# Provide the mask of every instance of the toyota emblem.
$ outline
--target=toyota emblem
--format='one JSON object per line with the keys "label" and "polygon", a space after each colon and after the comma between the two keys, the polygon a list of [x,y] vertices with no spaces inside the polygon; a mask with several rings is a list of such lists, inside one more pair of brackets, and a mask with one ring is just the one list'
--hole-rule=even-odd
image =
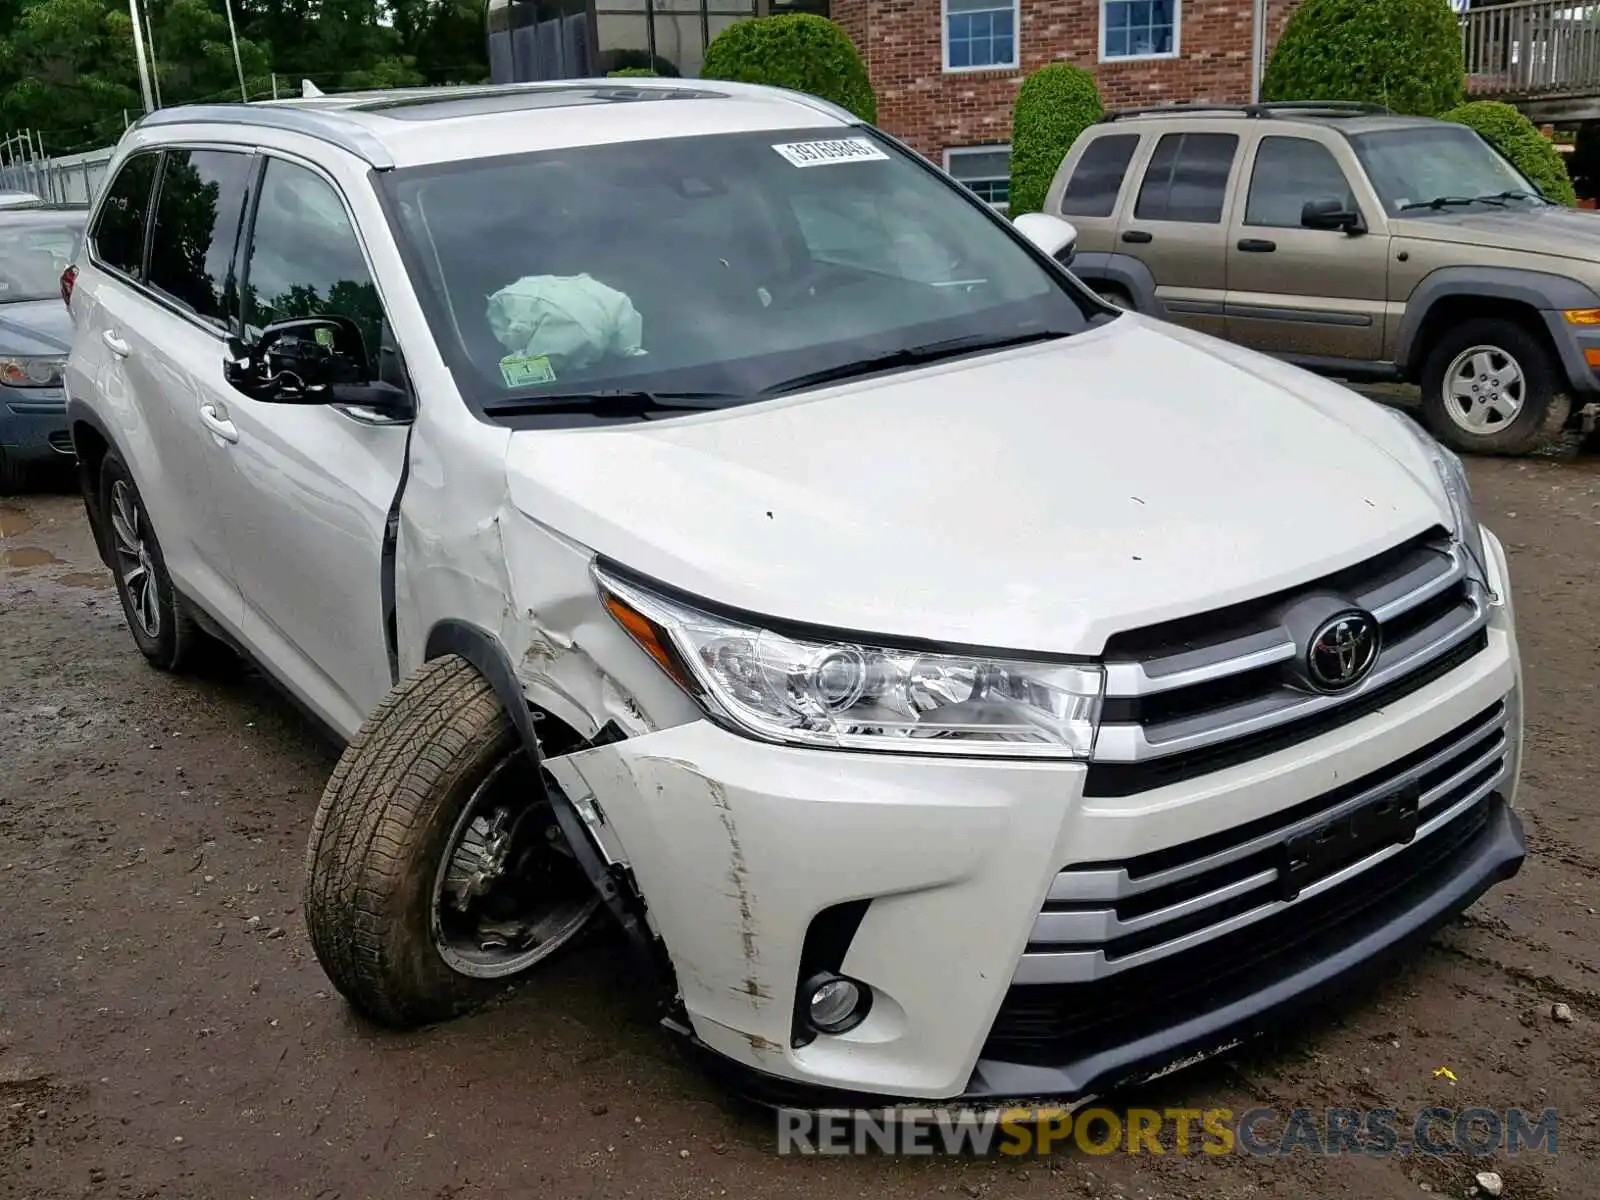
{"label": "toyota emblem", "polygon": [[1329,693],[1344,692],[1360,684],[1369,674],[1378,656],[1380,645],[1380,627],[1371,614],[1358,610],[1349,610],[1334,616],[1318,627],[1311,637],[1305,653],[1306,678],[1319,690]]}

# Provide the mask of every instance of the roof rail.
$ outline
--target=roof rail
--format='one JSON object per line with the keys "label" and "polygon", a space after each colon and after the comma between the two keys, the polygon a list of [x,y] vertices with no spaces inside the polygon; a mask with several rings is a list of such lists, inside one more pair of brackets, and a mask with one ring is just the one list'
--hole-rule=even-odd
{"label": "roof rail", "polygon": [[1380,104],[1350,101],[1285,101],[1268,103],[1222,104],[1199,103],[1159,105],[1109,111],[1102,116],[1101,122],[1110,122],[1131,117],[1173,115],[1236,114],[1255,119],[1270,119],[1276,117],[1351,117],[1371,115],[1393,115],[1391,110]]}
{"label": "roof rail", "polygon": [[392,169],[395,163],[387,148],[373,135],[356,123],[340,116],[337,109],[232,103],[183,105],[159,109],[141,118],[134,126],[139,129],[178,125],[201,124],[245,125],[283,130],[308,136],[348,151],[378,170]]}

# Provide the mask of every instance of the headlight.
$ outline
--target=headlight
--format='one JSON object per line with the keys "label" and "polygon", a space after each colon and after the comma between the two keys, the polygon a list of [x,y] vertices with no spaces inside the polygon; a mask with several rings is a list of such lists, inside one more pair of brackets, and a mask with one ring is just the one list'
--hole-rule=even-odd
{"label": "headlight", "polygon": [[717,720],[764,740],[822,747],[932,754],[1086,758],[1093,747],[1105,679],[1098,665],[939,653],[795,636],[702,611],[617,578],[596,567],[595,575],[605,606],[622,627]]}
{"label": "headlight", "polygon": [[1452,533],[1469,557],[1479,577],[1488,586],[1488,575],[1481,526],[1476,516],[1465,468],[1459,457],[1441,444],[1405,413],[1393,408],[1385,408],[1411,435],[1432,464],[1450,507],[1453,525]]}
{"label": "headlight", "polygon": [[65,361],[63,357],[10,356],[0,358],[0,384],[16,388],[39,387],[57,387],[61,385]]}

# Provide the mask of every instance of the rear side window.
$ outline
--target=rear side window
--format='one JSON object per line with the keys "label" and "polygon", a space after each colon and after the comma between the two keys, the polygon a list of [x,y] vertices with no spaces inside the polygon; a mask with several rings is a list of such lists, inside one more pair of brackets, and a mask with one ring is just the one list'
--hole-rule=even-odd
{"label": "rear side window", "polygon": [[1139,219],[1199,223],[1219,223],[1224,205],[1227,184],[1239,140],[1237,135],[1221,133],[1173,133],[1162,136],[1148,165],[1133,215]]}
{"label": "rear side window", "polygon": [[249,154],[224,151],[169,149],[160,179],[152,234],[148,283],[210,323],[226,329],[237,307],[232,267],[249,175],[254,161]]}
{"label": "rear side window", "polygon": [[96,258],[103,264],[136,280],[142,278],[143,242],[158,155],[154,153],[139,153],[126,160],[109,186],[90,236]]}
{"label": "rear side window", "polygon": [[1108,217],[1113,213],[1118,195],[1139,139],[1137,133],[1101,137],[1089,144],[1074,169],[1061,200],[1060,209],[1063,215],[1090,217]]}

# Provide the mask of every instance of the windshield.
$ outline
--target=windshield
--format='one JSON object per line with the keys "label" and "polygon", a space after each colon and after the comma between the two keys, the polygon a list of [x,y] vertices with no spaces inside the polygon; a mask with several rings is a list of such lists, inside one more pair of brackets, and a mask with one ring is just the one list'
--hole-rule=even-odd
{"label": "windshield", "polygon": [[594,146],[393,172],[380,183],[437,339],[468,402],[488,409],[593,391],[692,394],[727,403],[869,370],[911,365],[931,351],[1076,333],[1100,313],[1093,300],[1064,284],[975,200],[923,165],[865,130],[832,128],[705,136]]}
{"label": "windshield", "polygon": [[1350,141],[1390,216],[1413,210],[1420,211],[1440,201],[1459,203],[1474,202],[1497,205],[1543,205],[1535,187],[1472,129],[1443,123],[1352,135]]}
{"label": "windshield", "polygon": [[84,221],[83,214],[34,214],[0,217],[0,304],[60,297],[62,274],[70,264]]}

